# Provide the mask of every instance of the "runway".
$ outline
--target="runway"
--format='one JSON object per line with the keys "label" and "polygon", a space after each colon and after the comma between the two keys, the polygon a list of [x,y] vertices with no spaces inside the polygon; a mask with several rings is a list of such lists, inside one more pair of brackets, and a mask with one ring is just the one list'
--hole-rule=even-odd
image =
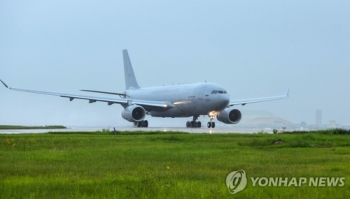
{"label": "runway", "polygon": [[178,132],[197,133],[206,133],[210,134],[219,133],[252,133],[255,131],[252,129],[241,129],[224,127],[212,128],[203,128],[205,127],[200,128],[196,128],[176,127],[150,127],[148,128],[116,128],[117,131],[154,131],[173,132]]}
{"label": "runway", "polygon": [[[261,132],[261,129],[237,128],[226,127],[208,128],[203,127],[201,128],[197,128],[175,127],[150,127],[146,128],[130,127],[69,127],[66,129],[39,129],[17,130],[0,130],[0,134],[33,134],[53,132],[95,132],[107,130],[113,132],[115,128],[116,132],[121,131],[131,131],[129,132],[138,131],[152,131],[175,132],[199,133],[215,134],[220,133],[248,133]],[[272,133],[268,130],[265,130],[266,133]]]}

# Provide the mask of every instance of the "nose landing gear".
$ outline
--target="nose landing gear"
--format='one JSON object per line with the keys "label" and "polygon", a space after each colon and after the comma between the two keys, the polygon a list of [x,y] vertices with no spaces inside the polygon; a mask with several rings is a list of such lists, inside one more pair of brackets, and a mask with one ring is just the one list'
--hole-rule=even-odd
{"label": "nose landing gear", "polygon": [[215,128],[215,122],[213,122],[213,119],[216,117],[217,113],[213,111],[209,113],[208,112],[208,117],[209,115],[210,120],[207,124],[207,127],[210,128]]}
{"label": "nose landing gear", "polygon": [[207,125],[208,128],[215,128],[215,122],[208,122]]}

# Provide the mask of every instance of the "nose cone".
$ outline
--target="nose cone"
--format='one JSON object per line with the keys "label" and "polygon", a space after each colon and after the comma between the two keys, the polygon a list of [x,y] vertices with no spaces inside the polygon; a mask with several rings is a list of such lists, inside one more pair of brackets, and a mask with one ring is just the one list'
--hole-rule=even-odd
{"label": "nose cone", "polygon": [[221,110],[225,109],[228,105],[230,100],[230,98],[228,94],[224,94],[222,95],[218,95],[220,96],[219,99],[219,109]]}
{"label": "nose cone", "polygon": [[222,103],[225,103],[225,107],[227,107],[230,101],[230,96],[228,94],[224,94],[226,95],[223,95],[223,100],[224,102]]}

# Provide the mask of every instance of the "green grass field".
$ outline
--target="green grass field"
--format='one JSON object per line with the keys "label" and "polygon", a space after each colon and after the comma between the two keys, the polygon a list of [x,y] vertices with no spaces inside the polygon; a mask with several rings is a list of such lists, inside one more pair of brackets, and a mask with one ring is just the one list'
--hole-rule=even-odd
{"label": "green grass field", "polygon": [[[116,135],[109,133],[64,133],[0,135],[0,199],[11,198],[348,198],[350,194],[350,134],[316,133],[272,134],[191,134],[175,132],[123,132]],[[305,185],[298,187],[253,187],[249,180],[252,177],[346,177],[345,186],[339,187],[312,187]],[[248,185],[244,190],[234,195],[230,194],[225,183],[226,177],[231,171],[245,169],[248,179]],[[281,139],[283,143],[275,144],[277,139]]]}

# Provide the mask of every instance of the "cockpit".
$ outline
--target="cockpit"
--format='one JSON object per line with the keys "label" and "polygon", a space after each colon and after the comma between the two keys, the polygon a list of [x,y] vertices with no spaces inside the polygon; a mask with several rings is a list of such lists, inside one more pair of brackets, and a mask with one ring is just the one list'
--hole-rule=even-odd
{"label": "cockpit", "polygon": [[210,93],[213,94],[227,94],[227,91],[223,90],[214,90]]}

